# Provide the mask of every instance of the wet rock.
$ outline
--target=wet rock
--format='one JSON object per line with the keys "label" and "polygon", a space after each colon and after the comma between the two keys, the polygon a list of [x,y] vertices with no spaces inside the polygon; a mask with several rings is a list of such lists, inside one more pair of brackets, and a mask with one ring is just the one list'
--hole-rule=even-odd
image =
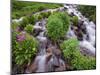
{"label": "wet rock", "polygon": [[90,52],[87,48],[83,47],[80,47],[80,50],[83,55],[88,56],[96,56],[94,54]]}
{"label": "wet rock", "polygon": [[70,14],[71,17],[75,16],[75,15],[72,11]]}
{"label": "wet rock", "polygon": [[82,41],[83,39],[83,34],[81,30],[77,28],[76,30],[75,28],[75,35],[76,35],[78,40]]}
{"label": "wet rock", "polygon": [[51,51],[52,51],[53,54],[52,59],[53,59],[52,66],[54,71],[64,71],[65,69],[65,64],[63,60],[61,58],[61,51],[55,47],[50,47],[52,48],[48,50]]}
{"label": "wet rock", "polygon": [[87,26],[83,25],[81,27],[82,32],[85,34],[87,34],[86,27]]}
{"label": "wet rock", "polygon": [[50,48],[52,46],[51,41],[51,39],[50,41],[48,37],[47,36],[47,41],[46,48]]}
{"label": "wet rock", "polygon": [[38,34],[43,31],[42,28],[43,27],[38,26],[34,26],[34,32],[33,30],[34,36],[40,35]]}
{"label": "wet rock", "polygon": [[53,57],[53,66],[54,68],[59,67],[60,61],[59,63],[59,58],[57,58],[54,54]]}
{"label": "wet rock", "polygon": [[48,53],[52,53],[52,48],[49,48],[45,51]]}
{"label": "wet rock", "polygon": [[89,41],[89,35],[87,33],[86,37],[86,40]]}
{"label": "wet rock", "polygon": [[34,35],[35,36],[39,35],[39,33],[43,30],[35,30],[33,31]]}
{"label": "wet rock", "polygon": [[85,40],[81,41],[79,42],[81,43],[79,43],[81,51],[85,52],[87,54],[95,56],[95,48],[89,41]]}
{"label": "wet rock", "polygon": [[81,28],[82,24],[83,26],[84,21],[80,20],[78,22],[78,27]]}
{"label": "wet rock", "polygon": [[59,61],[59,67],[55,67],[55,71],[65,71],[66,69],[66,67],[64,61],[61,59],[57,60]]}
{"label": "wet rock", "polygon": [[43,26],[41,21],[39,24],[39,26]]}
{"label": "wet rock", "polygon": [[37,69],[37,62],[35,60],[33,63],[29,65],[25,71],[25,73],[28,73],[26,74],[31,73],[32,73],[36,71]]}
{"label": "wet rock", "polygon": [[80,29],[84,34],[88,33],[86,31],[86,27],[83,23],[85,22],[81,20],[79,20],[78,23],[78,29]]}
{"label": "wet rock", "polygon": [[75,29],[73,28],[75,27],[71,26],[71,30]]}
{"label": "wet rock", "polygon": [[47,52],[46,55],[46,64],[47,64],[49,60],[50,60],[52,56],[52,52]]}
{"label": "wet rock", "polygon": [[77,39],[81,41],[83,40],[83,37],[82,32],[78,32],[77,35]]}
{"label": "wet rock", "polygon": [[58,58],[60,58],[61,54],[61,51],[58,49],[54,49],[53,51],[54,55]]}

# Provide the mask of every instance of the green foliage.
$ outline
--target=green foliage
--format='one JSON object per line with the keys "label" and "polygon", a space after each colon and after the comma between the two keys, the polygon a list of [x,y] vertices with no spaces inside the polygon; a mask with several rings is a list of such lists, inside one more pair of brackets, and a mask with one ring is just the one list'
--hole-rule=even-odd
{"label": "green foliage", "polygon": [[94,57],[89,57],[81,55],[79,52],[77,52],[75,57],[71,62],[71,63],[73,67],[73,69],[80,70],[86,70],[95,69],[96,67],[96,61]]}
{"label": "green foliage", "polygon": [[34,38],[28,34],[26,32],[25,36],[26,34],[26,39],[24,41],[18,42],[16,38],[17,34],[18,36],[19,34],[15,32],[12,32],[12,50],[13,54],[12,54],[14,58],[16,64],[21,65],[23,65],[25,63],[29,63],[31,61],[32,57],[36,55],[38,42],[37,42],[35,38]]}
{"label": "green foliage", "polygon": [[78,24],[78,17],[77,16],[73,16],[72,19],[73,25],[77,26]]}
{"label": "green foliage", "polygon": [[65,31],[63,31],[63,23],[59,20],[61,19],[55,18],[54,18],[51,20],[50,21],[48,24],[47,28],[49,37],[51,37],[51,39],[57,41],[57,39],[60,39],[60,37],[64,36]]}
{"label": "green foliage", "polygon": [[23,16],[22,22],[21,20],[20,24],[22,28],[26,27],[27,24],[29,24],[29,17],[25,16],[24,18]]}
{"label": "green foliage", "polygon": [[43,18],[42,15],[39,14],[38,16],[38,20],[41,20]]}
{"label": "green foliage", "polygon": [[69,21],[69,17],[66,13],[62,12],[58,12],[58,13],[53,14],[49,16],[47,24],[47,33],[49,37],[51,37],[52,40],[56,41],[60,39],[62,36],[63,38],[65,34],[68,30],[70,22]]}
{"label": "green foliage", "polygon": [[41,14],[37,14],[33,15],[35,16],[35,21],[39,21],[43,19],[41,18],[43,18]]}
{"label": "green foliage", "polygon": [[71,66],[72,70],[82,70],[95,69],[96,65],[96,62],[94,57],[88,57],[81,54],[79,48],[78,49],[78,44],[79,44],[77,39],[73,38],[72,38],[70,39],[69,39],[63,42],[60,46],[63,51],[63,52],[65,59],[70,66]]}
{"label": "green foliage", "polygon": [[[77,49],[78,51],[78,43],[79,43],[77,39],[71,38],[73,39],[69,39],[65,41],[61,44],[61,48],[63,51],[65,59],[66,58],[70,58],[71,53],[72,55]],[[74,56],[73,55],[73,57],[74,57]]]}
{"label": "green foliage", "polygon": [[33,15],[29,17],[29,23],[34,25],[35,23],[35,16]]}
{"label": "green foliage", "polygon": [[85,5],[85,6],[80,5],[78,8],[80,12],[81,11],[82,14],[88,18],[90,19],[88,20],[91,20],[95,22],[96,22],[96,6],[89,6]]}
{"label": "green foliage", "polygon": [[14,31],[15,30],[20,26],[20,23],[13,21],[11,25],[11,27]]}
{"label": "green foliage", "polygon": [[33,31],[33,25],[29,24],[23,29],[26,31],[26,32],[31,34]]}

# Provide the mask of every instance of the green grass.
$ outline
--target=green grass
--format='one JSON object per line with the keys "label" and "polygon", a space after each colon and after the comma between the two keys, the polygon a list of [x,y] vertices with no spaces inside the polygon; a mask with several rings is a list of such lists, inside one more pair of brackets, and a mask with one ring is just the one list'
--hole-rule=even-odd
{"label": "green grass", "polygon": [[56,4],[50,3],[46,3],[32,2],[18,1],[12,0],[12,16],[13,20],[15,18],[20,18],[22,16],[31,15],[33,13],[37,12],[48,9],[52,9],[57,8],[62,6],[62,4]]}

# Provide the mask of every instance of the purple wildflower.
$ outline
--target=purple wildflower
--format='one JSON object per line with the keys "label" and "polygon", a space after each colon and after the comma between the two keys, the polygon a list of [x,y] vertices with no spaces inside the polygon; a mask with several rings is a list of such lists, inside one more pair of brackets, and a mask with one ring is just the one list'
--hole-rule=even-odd
{"label": "purple wildflower", "polygon": [[21,32],[21,33],[16,36],[18,37],[16,37],[18,42],[24,41],[25,39],[25,32]]}

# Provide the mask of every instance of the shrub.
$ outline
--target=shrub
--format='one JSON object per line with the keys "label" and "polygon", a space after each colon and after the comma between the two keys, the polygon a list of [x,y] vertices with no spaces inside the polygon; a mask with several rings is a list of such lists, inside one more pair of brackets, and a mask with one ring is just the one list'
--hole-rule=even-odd
{"label": "shrub", "polygon": [[35,17],[35,21],[39,21],[43,18],[41,14],[36,14]]}
{"label": "shrub", "polygon": [[82,70],[95,69],[96,63],[96,62],[94,57],[88,57],[81,54],[78,47],[78,40],[73,38],[72,38],[70,39],[69,39],[63,42],[60,46],[63,51],[64,57],[68,64],[71,66],[72,70]]}
{"label": "shrub", "polygon": [[25,35],[25,39],[22,41],[17,41],[17,38],[15,38],[21,34],[22,34],[24,33],[17,34],[16,35],[14,31],[12,34],[13,34],[12,39],[12,47],[13,55],[15,59],[14,59],[16,64],[19,65],[23,65],[25,63],[30,63],[31,60],[33,56],[35,56],[37,51],[37,47],[38,43],[35,38],[26,33],[27,34],[23,34]]}
{"label": "shrub", "polygon": [[25,16],[24,18],[23,16],[23,19],[20,23],[22,28],[26,27],[26,26],[29,22],[29,17]]}
{"label": "shrub", "polygon": [[25,31],[31,34],[33,31],[33,25],[29,24],[24,28]]}
{"label": "shrub", "polygon": [[[80,70],[84,70],[95,69],[96,67],[96,61],[94,57],[90,57],[84,56],[77,52],[75,57],[71,62],[73,69]],[[79,54],[79,55],[78,56],[78,54]]]}
{"label": "shrub", "polygon": [[73,16],[72,19],[73,25],[77,26],[78,24],[78,17],[77,16]]}
{"label": "shrub", "polygon": [[67,31],[69,27],[69,19],[68,15],[63,12],[64,13],[59,13],[61,12],[57,13],[56,13],[49,16],[47,24],[47,33],[49,37],[51,37],[52,40],[56,41],[60,39],[61,37],[65,37],[64,36]]}
{"label": "shrub", "polygon": [[38,20],[41,20],[43,18],[42,15],[39,14],[38,16]]}
{"label": "shrub", "polygon": [[64,36],[65,31],[63,29],[63,24],[60,19],[56,18],[53,18],[48,24],[47,28],[49,37],[51,37],[52,40],[57,41],[57,39],[60,39],[60,37]]}
{"label": "shrub", "polygon": [[[65,41],[61,44],[61,48],[63,51],[65,59],[70,58],[71,53],[73,56],[73,54],[77,49],[78,51],[78,40],[73,38],[71,39],[69,39]],[[74,56],[71,58],[72,59]]]}

